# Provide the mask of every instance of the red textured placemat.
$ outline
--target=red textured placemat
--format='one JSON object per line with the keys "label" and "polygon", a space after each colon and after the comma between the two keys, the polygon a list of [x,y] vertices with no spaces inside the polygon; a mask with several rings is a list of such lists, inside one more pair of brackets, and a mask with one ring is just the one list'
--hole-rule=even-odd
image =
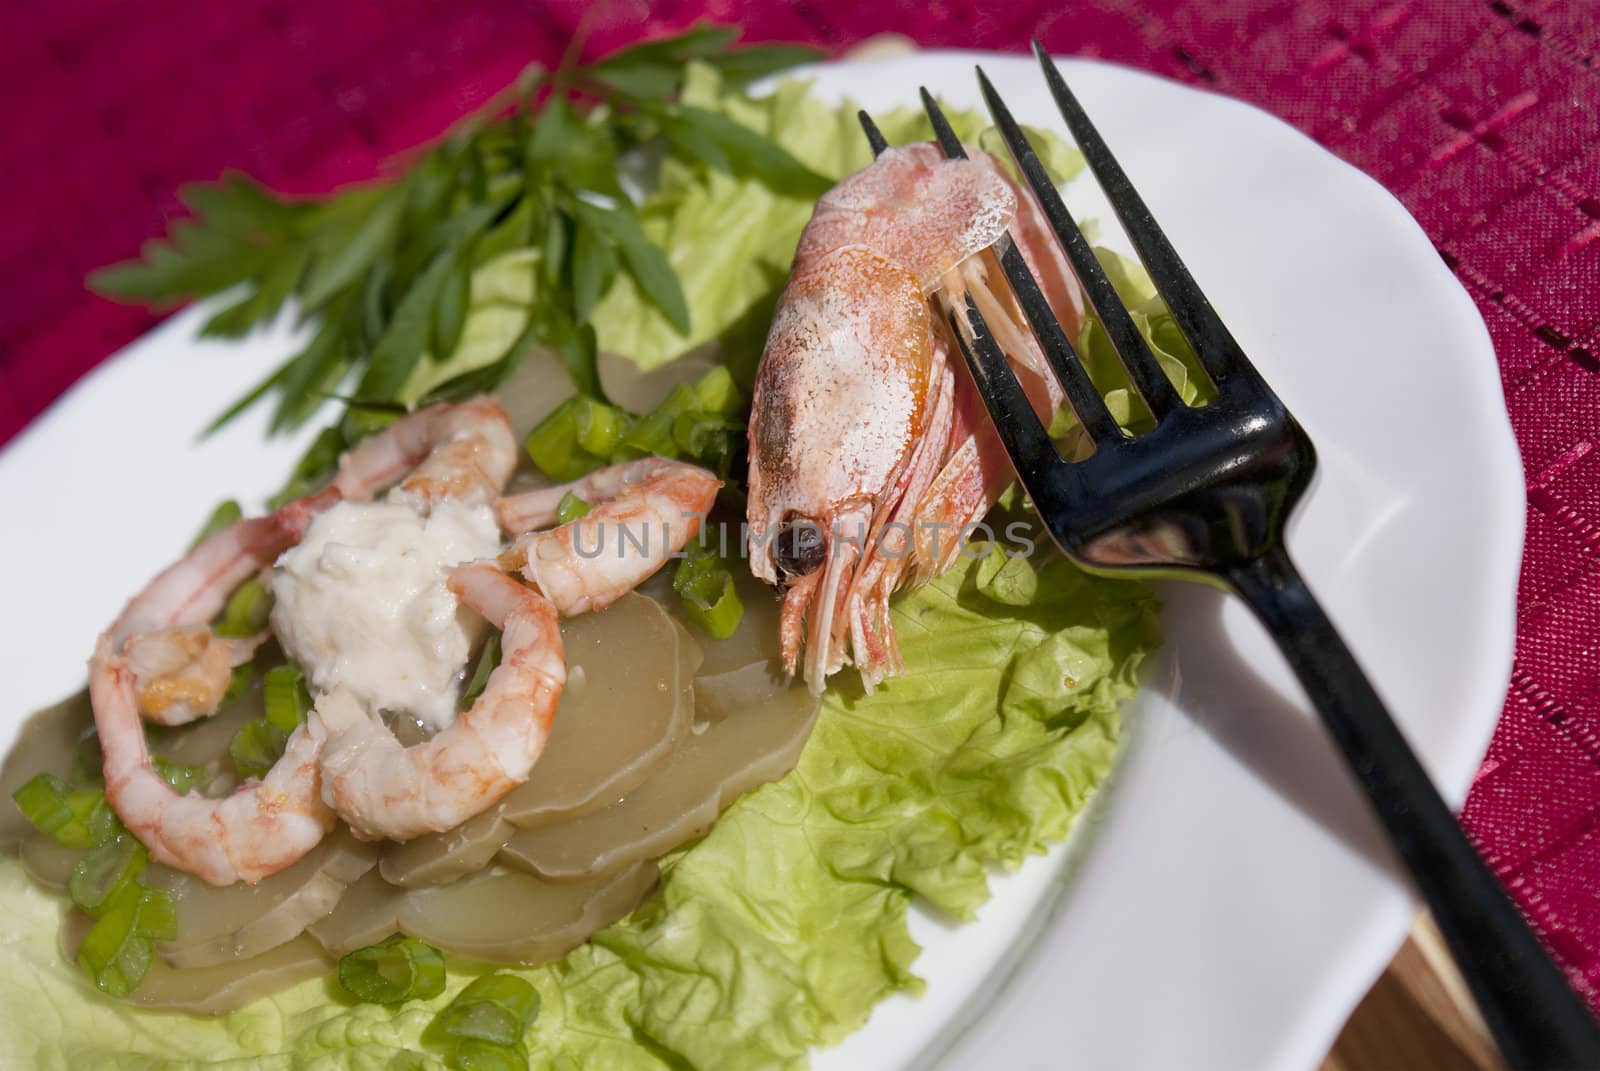
{"label": "red textured placemat", "polygon": [[[1054,51],[1111,58],[1241,97],[1277,113],[1379,180],[1405,202],[1480,306],[1495,342],[1509,409],[1529,476],[1528,541],[1520,590],[1517,665],[1504,714],[1463,819],[1595,1007],[1600,1008],[1600,675],[1594,666],[1600,613],[1600,39],[1600,13],[1591,5],[1490,0],[1434,5],[1383,0],[1235,0],[1188,5],[1169,0],[977,3],[879,0],[875,4],[666,0],[639,17],[600,27],[590,45],[601,48],[703,16],[744,23],[751,38],[809,39],[836,48],[881,31],[905,32],[925,44],[1020,50],[1036,35]],[[237,166],[279,188],[306,192],[371,176],[384,156],[427,139],[508,82],[524,63],[556,57],[585,3],[493,2],[248,0],[141,5],[130,0],[15,1],[0,11],[0,92],[11,105],[0,196],[0,439],[3,443],[88,368],[154,322],[150,315],[90,299],[80,288],[86,270],[129,255],[176,211],[175,185]]]}

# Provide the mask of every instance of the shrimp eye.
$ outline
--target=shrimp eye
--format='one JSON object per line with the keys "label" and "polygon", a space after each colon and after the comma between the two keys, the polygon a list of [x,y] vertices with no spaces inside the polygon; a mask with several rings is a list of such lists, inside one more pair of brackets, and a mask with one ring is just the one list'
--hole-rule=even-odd
{"label": "shrimp eye", "polygon": [[786,578],[796,578],[810,574],[822,564],[825,554],[824,532],[818,523],[808,518],[781,522],[775,541],[774,556],[776,565]]}

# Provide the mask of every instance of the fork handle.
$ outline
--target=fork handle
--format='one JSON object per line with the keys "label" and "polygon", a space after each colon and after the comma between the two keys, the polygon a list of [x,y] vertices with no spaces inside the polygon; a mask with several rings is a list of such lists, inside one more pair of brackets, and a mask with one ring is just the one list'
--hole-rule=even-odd
{"label": "fork handle", "polygon": [[1600,1068],[1600,1026],[1567,983],[1461,829],[1351,653],[1280,545],[1253,562],[1230,570],[1225,576],[1270,632],[1291,665],[1360,784],[1437,923],[1507,1063],[1512,1068]]}

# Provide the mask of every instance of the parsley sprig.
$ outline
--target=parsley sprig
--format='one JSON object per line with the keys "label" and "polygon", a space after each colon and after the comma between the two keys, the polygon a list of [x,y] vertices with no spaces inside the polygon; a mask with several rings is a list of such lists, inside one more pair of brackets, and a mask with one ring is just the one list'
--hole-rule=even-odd
{"label": "parsley sprig", "polygon": [[295,429],[329,396],[344,396],[367,408],[413,401],[405,390],[422,360],[446,360],[460,339],[466,318],[471,272],[491,258],[520,247],[540,250],[526,330],[496,361],[435,387],[426,400],[459,398],[492,388],[509,376],[534,345],[556,350],[580,393],[602,399],[591,310],[621,271],[680,331],[689,331],[689,311],[679,281],[664,252],[649,241],[622,176],[627,160],[654,146],[682,161],[755,178],[782,192],[816,196],[830,184],[775,144],[725,116],[679,102],[686,63],[708,63],[735,86],[818,57],[816,50],[783,44],[736,48],[737,29],[703,23],[673,37],[637,44],[585,65],[565,60],[554,70],[529,69],[503,98],[463,123],[389,180],[310,199],[282,198],[239,173],[179,190],[190,217],[172,224],[166,237],[146,242],[139,258],[94,272],[89,287],[110,299],[160,306],[226,293],[233,299],[206,322],[203,335],[235,338],[276,317],[289,302],[313,329],[305,346],[216,419],[213,430],[268,396],[276,398],[272,431]]}

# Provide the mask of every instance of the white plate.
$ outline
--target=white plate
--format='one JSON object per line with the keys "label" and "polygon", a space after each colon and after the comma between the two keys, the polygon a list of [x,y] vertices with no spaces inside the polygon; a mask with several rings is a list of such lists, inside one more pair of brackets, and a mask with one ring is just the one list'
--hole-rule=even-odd
{"label": "white plate", "polygon": [[[1270,643],[1239,606],[1204,588],[1169,590],[1169,641],[1152,687],[1130,713],[1132,746],[1077,843],[996,882],[996,899],[973,926],[951,931],[917,918],[927,996],[885,1002],[866,1029],[815,1062],[829,1071],[915,1065],[1172,1069],[1312,1068],[1401,938],[1410,908],[1372,824]],[[1247,351],[1304,423],[1320,450],[1320,475],[1292,529],[1290,545],[1448,798],[1461,800],[1508,685],[1523,489],[1488,336],[1473,306],[1403,208],[1383,190],[1282,123],[1248,106],[1110,65],[1068,60],[1065,74]],[[264,415],[256,410],[200,449],[191,448],[202,423],[288,352],[283,330],[229,346],[192,339],[198,316],[184,314],[99,367],[0,456],[0,496],[9,519],[0,560],[0,678],[7,685],[0,739],[8,739],[21,715],[79,686],[92,640],[141,579],[164,564],[215,500],[270,494],[305,441],[263,442]],[[820,68],[815,91],[877,108],[913,103],[920,83],[958,104],[979,105],[970,65],[979,58],[1023,122],[1060,128],[1032,62],[1014,57],[929,53]],[[1081,213],[1109,218],[1080,182],[1068,198]]]}

